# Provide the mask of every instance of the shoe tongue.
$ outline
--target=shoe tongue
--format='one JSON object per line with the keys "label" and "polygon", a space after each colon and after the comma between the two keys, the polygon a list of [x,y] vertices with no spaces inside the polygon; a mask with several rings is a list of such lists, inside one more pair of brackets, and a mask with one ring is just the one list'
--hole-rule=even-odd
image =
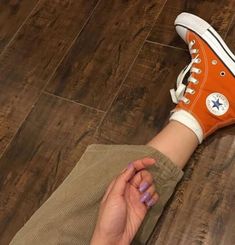
{"label": "shoe tongue", "polygon": [[182,83],[187,86],[189,82],[188,81],[189,76],[191,75],[190,72],[191,71],[188,71],[183,79]]}
{"label": "shoe tongue", "polygon": [[[191,75],[190,70],[185,74],[185,76],[183,78],[182,83],[187,86],[189,82],[188,81],[189,76]],[[182,71],[183,72],[187,69],[187,65]]]}

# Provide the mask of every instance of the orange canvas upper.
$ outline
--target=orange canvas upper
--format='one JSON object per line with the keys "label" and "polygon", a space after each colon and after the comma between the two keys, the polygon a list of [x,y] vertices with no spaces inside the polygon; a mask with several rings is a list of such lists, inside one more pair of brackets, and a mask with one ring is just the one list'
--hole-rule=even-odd
{"label": "orange canvas upper", "polygon": [[[198,49],[199,57],[202,61],[198,64],[193,65],[201,70],[201,74],[194,73],[191,75],[199,81],[197,85],[189,82],[188,88],[191,88],[195,90],[195,94],[186,93],[185,97],[189,99],[191,103],[187,104],[182,101],[179,102],[176,109],[181,109],[185,110],[193,115],[197,120],[201,126],[205,137],[212,133],[217,129],[222,127],[228,125],[235,123],[235,78],[228,68],[225,66],[219,56],[214,53],[205,41],[201,39],[198,35],[190,31],[187,31],[187,41],[189,42],[195,40],[194,48]],[[208,110],[206,103],[208,95],[213,93],[219,93],[225,96],[229,103],[229,108],[227,112],[223,115],[215,115]],[[198,54],[192,54],[193,59]],[[217,102],[219,107],[221,107],[219,100]],[[214,109],[217,110],[216,106]]]}

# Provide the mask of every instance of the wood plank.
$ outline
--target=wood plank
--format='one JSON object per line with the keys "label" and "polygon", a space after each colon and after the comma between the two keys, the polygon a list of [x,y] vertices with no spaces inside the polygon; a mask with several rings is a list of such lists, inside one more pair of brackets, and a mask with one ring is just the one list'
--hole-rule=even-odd
{"label": "wood plank", "polygon": [[149,43],[146,42],[138,57],[123,86],[101,126],[98,133],[99,137],[115,143],[144,144],[154,136],[162,127],[173,105],[171,101],[169,89],[175,87],[176,78],[181,69],[184,67],[189,60],[189,56],[187,51],[165,47]]}
{"label": "wood plank", "polygon": [[[177,244],[181,245],[190,244],[225,245],[235,244],[235,238],[234,234],[235,224],[235,192],[234,188],[235,176],[235,129],[231,127],[226,133],[223,138],[214,138],[204,149],[204,151],[196,153],[188,165],[183,180],[178,187],[176,192],[170,202],[170,204],[163,214],[156,228],[155,232],[149,242],[149,244],[162,244],[166,245]],[[223,144],[227,145],[227,149],[224,148]]]}
{"label": "wood plank", "polygon": [[177,0],[168,0],[156,23],[148,39],[152,41],[168,45],[179,47],[186,48],[186,46],[182,41],[182,40],[175,31],[174,23],[176,16],[182,12],[187,12],[195,14],[209,22],[220,34],[224,37],[228,30],[233,15],[235,11],[235,0],[229,0],[221,1],[217,0],[213,1],[209,0],[201,1]]}
{"label": "wood plank", "polygon": [[233,53],[235,54],[235,14],[234,17],[228,32],[226,38],[226,42]]}
{"label": "wood plank", "polygon": [[39,1],[37,0],[24,0],[18,1],[20,0],[12,1],[10,0],[0,1],[0,54],[4,48],[12,38],[15,33],[19,28],[33,9],[37,3]]}
{"label": "wood plank", "polygon": [[34,108],[9,147],[0,160],[0,244],[8,244],[16,232],[29,218],[32,214],[50,195],[68,174],[79,159],[86,146],[93,141],[92,137],[101,118],[103,112],[98,112],[75,103],[62,100],[50,95],[45,94],[40,97],[38,102]]}
{"label": "wood plank", "polygon": [[165,1],[163,0],[154,0],[144,1],[140,0],[134,1],[111,1],[101,0],[93,16],[69,53],[59,68],[49,84],[47,91],[79,102],[102,110],[106,110],[110,104],[114,96],[127,73],[129,68],[142,45],[158,15]]}
{"label": "wood plank", "polygon": [[71,1],[63,0],[59,1],[49,0],[48,1],[42,0],[30,16],[9,46],[0,57],[0,122],[1,126],[0,131],[0,156],[30,111],[33,105],[38,98],[41,91],[67,51],[74,39],[81,29],[97,3],[97,0],[85,1],[87,0]]}

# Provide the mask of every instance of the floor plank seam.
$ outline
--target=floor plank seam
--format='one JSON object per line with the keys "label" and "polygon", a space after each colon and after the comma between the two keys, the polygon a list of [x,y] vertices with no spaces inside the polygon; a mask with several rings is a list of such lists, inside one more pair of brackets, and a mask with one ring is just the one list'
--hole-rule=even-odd
{"label": "floor plank seam", "polygon": [[[35,106],[39,100],[46,87],[52,78],[59,66],[62,62],[75,42],[80,35],[83,30],[89,21],[93,14],[95,10],[101,1],[102,0],[98,0],[98,1],[93,9],[87,19],[84,23],[82,27],[71,43],[71,44],[65,52],[65,53],[56,66],[54,70],[49,78],[41,90],[40,94],[39,95],[34,104],[32,104],[32,108],[28,114],[25,117],[20,124],[18,128],[12,137],[12,138],[8,143],[5,148],[0,155],[0,159],[4,155],[8,148],[14,140],[17,134],[24,123],[25,122]],[[4,51],[8,48],[10,44],[26,22],[30,17],[33,12],[38,6],[41,1],[42,0],[39,0],[28,16],[25,20],[20,27],[13,36],[12,38],[0,54],[0,59],[2,54],[3,56]]]}
{"label": "floor plank seam", "polygon": [[232,27],[232,25],[235,19],[235,12],[232,18],[231,17],[231,22],[229,23],[228,28],[224,36],[225,41],[226,40],[231,27]]}
{"label": "floor plank seam", "polygon": [[[8,244],[30,217],[48,198],[67,177],[90,144],[133,145],[145,144],[165,126],[173,105],[170,98],[169,89],[174,86],[179,67],[187,65],[184,62],[190,58],[186,44],[181,47],[182,40],[177,36],[171,21],[179,11],[191,10],[211,20],[235,53],[235,11],[233,11],[235,0],[217,1],[206,0],[200,1],[150,0],[148,4],[138,0],[134,3],[126,1],[91,0],[89,4],[82,0],[60,1],[32,0],[6,1],[0,28],[4,37],[7,27],[11,31],[0,51],[0,58],[2,62],[2,104],[0,153],[1,171],[1,206],[0,244]],[[154,228],[145,241],[146,245],[167,245],[176,244],[185,245],[197,243],[204,245],[224,244],[229,245],[235,244],[234,228],[235,224],[235,124],[207,138],[194,152],[184,169],[184,176],[173,189],[173,194],[169,197],[159,218],[155,220]],[[42,43],[31,47],[28,43],[39,37]],[[34,24],[41,27],[34,31]],[[53,25],[44,32],[46,26]],[[8,15],[10,5],[12,12]]]}
{"label": "floor plank seam", "polygon": [[74,100],[68,99],[64,97],[56,95],[47,91],[43,91],[40,96],[40,98],[42,94],[45,94],[49,96],[52,96],[60,100],[66,101],[67,102],[76,104],[80,106],[85,107],[91,110],[94,110],[98,112],[105,113],[105,111],[98,109],[94,107],[89,106],[81,103]]}
{"label": "floor plank seam", "polygon": [[29,116],[34,107],[34,106],[36,103],[33,105],[32,104],[32,108],[28,114],[26,114],[25,118],[24,118],[20,124],[20,125],[16,131],[13,135],[9,142],[8,142],[2,152],[1,154],[0,152],[0,160],[7,151],[7,150],[10,146],[11,144],[15,139],[20,129]]}
{"label": "floor plank seam", "polygon": [[93,14],[101,1],[102,0],[98,0],[98,1],[93,9],[87,19],[84,23],[80,30],[73,40],[72,39],[71,45],[69,45],[68,49],[67,49],[62,57],[56,66],[54,70],[49,78],[42,89],[42,91],[45,91],[46,88],[49,83],[55,74],[55,73],[57,70],[59,66],[60,66],[64,59],[66,57],[70,50],[73,46],[88,23],[91,18],[92,18]]}
{"label": "floor plank seam", "polygon": [[147,34],[145,39],[144,39],[142,44],[133,60],[128,69],[126,74],[123,79],[117,91],[114,95],[112,100],[109,106],[101,119],[100,123],[98,125],[94,135],[96,137],[98,134],[98,132],[105,118],[109,112],[113,104],[122,88],[122,87],[126,80],[130,72],[134,65],[136,60],[140,53],[145,43],[149,36],[157,21],[159,17],[167,2],[167,0],[165,0],[164,4],[163,4],[161,9],[158,14],[156,18],[156,20],[152,25],[152,26]]}
{"label": "floor plank seam", "polygon": [[[17,135],[18,132],[23,125],[27,120],[27,119],[30,115],[42,94],[45,94],[49,96],[55,97],[59,100],[62,100],[71,103],[76,104],[83,107],[87,108],[87,109],[95,111],[100,113],[104,113],[106,112],[99,109],[91,107],[87,105],[82,104],[73,100],[70,100],[63,97],[58,96],[54,94],[50,93],[46,91],[42,91],[38,99],[32,107],[31,111],[30,111],[22,121],[22,122],[19,127],[15,133],[12,138],[6,146],[2,153],[0,155],[0,159],[1,159],[7,150],[8,148],[14,140]],[[94,135],[95,137],[95,132]]]}
{"label": "floor plank seam", "polygon": [[41,1],[42,0],[38,0],[38,1],[28,15],[16,31],[12,37],[3,49],[0,54],[0,59],[1,57],[6,51],[17,35],[27,21],[30,17],[34,11],[38,6]]}
{"label": "floor plank seam", "polygon": [[170,48],[184,51],[188,51],[188,49],[184,48],[186,49],[174,46],[161,43],[160,43],[153,41],[147,40],[144,42],[157,45]]}

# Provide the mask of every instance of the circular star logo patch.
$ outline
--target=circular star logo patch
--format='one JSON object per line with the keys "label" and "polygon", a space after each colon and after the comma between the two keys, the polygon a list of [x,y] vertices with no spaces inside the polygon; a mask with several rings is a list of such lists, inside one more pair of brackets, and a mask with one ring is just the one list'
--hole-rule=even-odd
{"label": "circular star logo patch", "polygon": [[229,102],[226,97],[222,94],[218,93],[213,93],[209,95],[206,100],[206,104],[209,111],[213,114],[217,116],[219,116],[223,115],[228,111],[229,107]]}

